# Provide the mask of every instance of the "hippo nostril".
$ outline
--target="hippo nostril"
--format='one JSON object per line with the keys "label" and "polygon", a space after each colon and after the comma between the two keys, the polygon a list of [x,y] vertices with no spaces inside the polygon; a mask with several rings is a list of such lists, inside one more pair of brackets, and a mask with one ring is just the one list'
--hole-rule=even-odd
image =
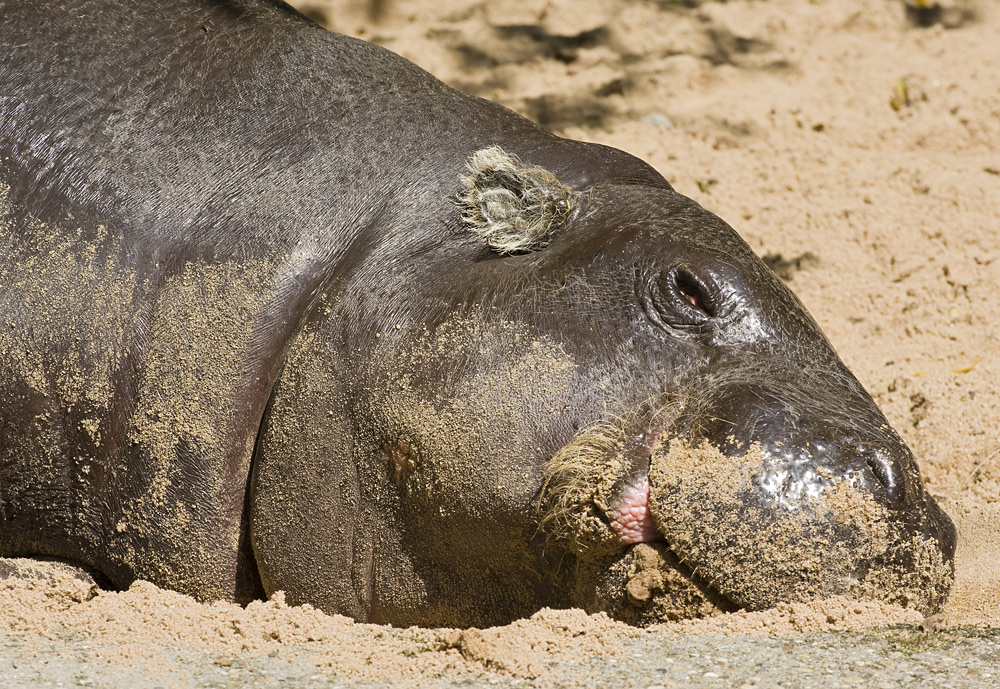
{"label": "hippo nostril", "polygon": [[859,450],[873,476],[886,491],[890,499],[894,501],[899,500],[902,487],[890,459],[886,458],[878,449],[862,446]]}
{"label": "hippo nostril", "polygon": [[890,482],[888,474],[884,465],[878,458],[870,455],[866,455],[865,460],[867,465],[881,485],[887,489],[889,488]]}

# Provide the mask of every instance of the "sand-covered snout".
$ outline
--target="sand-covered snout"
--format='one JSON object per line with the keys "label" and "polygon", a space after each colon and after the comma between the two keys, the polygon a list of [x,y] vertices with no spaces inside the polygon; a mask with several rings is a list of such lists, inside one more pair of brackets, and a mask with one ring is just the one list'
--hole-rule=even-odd
{"label": "sand-covered snout", "polygon": [[810,481],[793,480],[794,466],[811,460],[807,457],[778,454],[753,443],[741,453],[725,452],[707,442],[695,447],[682,440],[661,443],[652,454],[650,470],[650,511],[658,529],[682,563],[703,577],[708,586],[742,609],[762,610],[784,602],[810,601],[834,596],[881,600],[915,608],[928,615],[941,608],[952,582],[952,563],[946,550],[916,519],[938,507],[934,503],[924,507],[923,512],[903,509],[865,489],[850,472],[836,473],[818,463],[809,469]]}
{"label": "sand-covered snout", "polygon": [[861,454],[833,469],[813,444],[797,448],[779,443],[763,446],[690,441],[690,432],[680,437],[675,424],[648,422],[641,428],[619,421],[584,430],[551,460],[542,497],[542,528],[548,539],[565,545],[577,558],[577,604],[591,611],[600,610],[631,623],[645,624],[736,609],[763,610],[785,602],[804,602],[838,596],[898,603],[930,615],[944,603],[952,581],[951,551],[935,529],[935,519],[947,519],[931,498],[921,494],[902,500],[899,489],[877,480],[877,462]]}

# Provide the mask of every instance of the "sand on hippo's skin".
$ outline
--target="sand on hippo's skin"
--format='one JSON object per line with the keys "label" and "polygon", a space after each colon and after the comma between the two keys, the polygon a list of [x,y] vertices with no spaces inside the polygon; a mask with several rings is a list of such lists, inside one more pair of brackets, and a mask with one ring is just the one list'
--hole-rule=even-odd
{"label": "sand on hippo's skin", "polygon": [[[648,161],[678,189],[728,221],[788,281],[918,458],[927,486],[957,522],[960,536],[953,595],[934,625],[1000,625],[1000,159],[1000,11],[994,2],[945,1],[938,18],[944,25],[915,27],[900,0],[693,2],[694,8],[648,0],[533,0],[514,2],[399,0],[379,3],[303,0],[297,4],[333,29],[385,44],[450,83],[526,113],[562,135],[620,147]],[[157,664],[163,644],[199,648],[220,664],[273,653],[302,660],[340,677],[404,681],[482,670],[522,678],[544,673],[546,661],[618,653],[608,639],[630,634],[769,634],[919,622],[913,610],[837,599],[662,625],[646,632],[577,611],[544,611],[527,620],[491,630],[405,630],[360,624],[276,599],[251,605],[203,604],[141,582],[124,592],[97,594],[71,577],[55,575],[37,580],[0,582],[0,637],[19,640],[26,654],[50,640],[84,639],[94,662],[148,667],[162,677],[177,670]]]}

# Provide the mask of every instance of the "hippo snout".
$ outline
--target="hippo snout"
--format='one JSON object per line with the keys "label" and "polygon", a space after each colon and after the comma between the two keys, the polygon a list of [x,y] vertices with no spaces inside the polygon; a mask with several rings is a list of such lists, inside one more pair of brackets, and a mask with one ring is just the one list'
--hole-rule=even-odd
{"label": "hippo snout", "polygon": [[851,395],[856,384],[801,380],[784,389],[779,376],[774,382],[736,381],[717,385],[678,416],[662,436],[672,439],[653,452],[650,469],[650,510],[657,528],[683,563],[705,575],[713,587],[742,608],[759,609],[781,602],[835,595],[878,597],[932,612],[942,604],[950,587],[956,538],[954,525],[924,488],[914,457],[866,394]]}

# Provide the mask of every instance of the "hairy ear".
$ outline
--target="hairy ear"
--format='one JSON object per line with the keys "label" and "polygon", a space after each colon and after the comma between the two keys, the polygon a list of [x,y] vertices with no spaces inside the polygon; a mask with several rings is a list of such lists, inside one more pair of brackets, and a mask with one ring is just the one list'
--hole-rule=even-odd
{"label": "hairy ear", "polygon": [[467,162],[467,175],[459,177],[463,188],[457,200],[462,212],[462,219],[471,230],[483,237],[493,250],[502,255],[525,253],[543,248],[549,244],[569,213],[574,193],[545,168],[526,164],[496,145],[476,151]]}

